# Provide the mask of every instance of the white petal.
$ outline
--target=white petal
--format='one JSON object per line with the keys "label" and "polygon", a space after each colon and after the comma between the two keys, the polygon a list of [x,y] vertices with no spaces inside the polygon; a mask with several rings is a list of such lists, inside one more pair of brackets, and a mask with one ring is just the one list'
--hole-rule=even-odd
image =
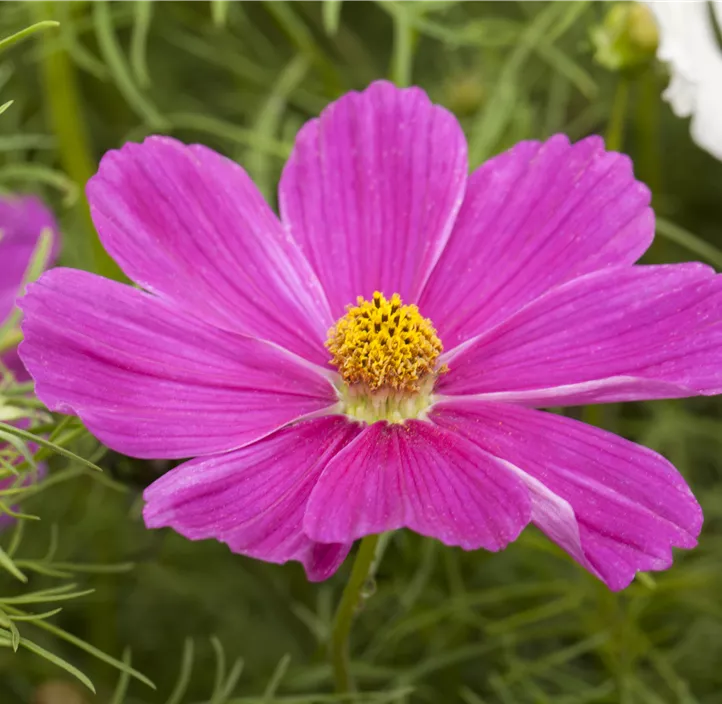
{"label": "white petal", "polygon": [[[694,142],[722,161],[722,52],[716,38],[710,12],[706,2],[699,0],[670,2],[650,1],[643,3],[653,12],[661,35],[657,57],[668,64],[672,77],[664,96],[679,117],[692,116],[691,133]],[[722,18],[722,0],[713,0],[712,9],[719,23]]]}

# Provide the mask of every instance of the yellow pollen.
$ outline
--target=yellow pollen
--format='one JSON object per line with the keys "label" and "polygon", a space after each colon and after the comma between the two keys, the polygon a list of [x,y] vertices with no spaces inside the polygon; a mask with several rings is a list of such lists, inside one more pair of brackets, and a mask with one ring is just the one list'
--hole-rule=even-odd
{"label": "yellow pollen", "polygon": [[403,305],[399,295],[395,294],[388,300],[377,290],[369,302],[359,295],[356,306],[347,305],[347,312],[330,331],[326,345],[333,356],[332,362],[338,369],[344,381],[350,386],[361,384],[371,393],[383,388],[392,391],[412,393],[418,392],[426,378],[446,370],[436,368],[436,362],[443,349],[442,345],[430,320],[422,316],[416,305]]}

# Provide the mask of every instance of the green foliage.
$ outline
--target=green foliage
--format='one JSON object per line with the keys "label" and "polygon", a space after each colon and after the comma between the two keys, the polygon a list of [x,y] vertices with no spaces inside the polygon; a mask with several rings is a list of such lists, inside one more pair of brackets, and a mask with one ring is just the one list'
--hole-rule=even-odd
{"label": "green foliage", "polygon": [[54,21],[41,21],[25,28],[1,40],[0,41],[0,53],[13,45],[30,37],[34,34],[41,31],[59,26],[59,23]]}
{"label": "green foliage", "polygon": [[[73,644],[152,687],[148,678],[52,623],[51,619],[62,611],[62,607],[36,612],[38,607],[88,596],[93,590],[78,590],[76,580],[78,576],[90,573],[109,574],[125,572],[133,567],[132,563],[111,564],[107,563],[91,564],[57,560],[59,532],[56,524],[51,524],[48,548],[42,557],[23,557],[23,551],[26,545],[26,522],[38,520],[38,516],[20,512],[19,506],[36,495],[71,479],[76,480],[84,473],[93,473],[100,470],[93,462],[82,458],[67,448],[66,444],[88,434],[74,419],[55,424],[49,438],[32,430],[49,422],[48,414],[29,399],[21,386],[15,384],[6,373],[0,386],[0,406],[4,417],[20,425],[30,426],[29,431],[0,421],[1,460],[0,479],[4,480],[0,492],[0,519],[7,523],[9,518],[14,522],[7,549],[0,546],[0,569],[27,587],[21,593],[0,589],[0,647],[10,648],[14,654],[23,648],[64,670],[95,692],[94,686],[87,676],[67,660],[46,649],[34,639],[22,637],[21,631],[27,625]],[[42,462],[51,452],[69,460],[69,467],[57,469],[50,479],[43,481],[41,474]],[[37,577],[53,578],[54,586],[34,589]],[[48,237],[43,237],[34,260],[40,259],[47,248]],[[37,273],[31,264],[30,275]]]}
{"label": "green foliage", "polygon": [[[709,399],[588,409],[586,418],[662,452],[686,475],[708,517],[699,549],[679,557],[669,573],[642,576],[625,592],[613,595],[532,528],[503,554],[463,553],[402,531],[390,537],[375,587],[352,631],[352,673],[362,693],[341,697],[332,694],[332,670],[325,653],[334,612],[351,566],[323,585],[308,584],[299,565],[273,566],[232,555],[216,542],[192,543],[170,533],[144,530],[140,516],[140,491],[169,466],[127,459],[100,448],[76,420],[49,415],[22,387],[3,377],[0,393],[0,477],[14,477],[12,487],[0,490],[0,511],[15,521],[0,538],[0,702],[30,702],[38,684],[61,677],[95,687],[103,704],[309,704],[320,703],[613,704],[717,704],[722,686],[722,595],[722,507],[720,403]],[[272,202],[281,169],[300,126],[338,95],[381,77],[422,87],[458,115],[469,139],[472,166],[522,139],[540,139],[561,131],[576,139],[593,132],[605,134],[614,147],[631,154],[637,175],[653,190],[659,237],[645,259],[655,263],[699,258],[722,267],[722,166],[690,144],[687,123],[676,119],[659,97],[666,79],[652,61],[643,62],[631,76],[599,65],[600,31],[610,51],[618,49],[607,4],[587,2],[198,2],[139,2],[1,3],[0,108],[0,189],[39,192],[59,215],[64,233],[63,264],[122,278],[93,233],[82,189],[104,151],[157,131],[208,144],[242,163]],[[45,462],[50,474],[40,483],[28,482]]]}

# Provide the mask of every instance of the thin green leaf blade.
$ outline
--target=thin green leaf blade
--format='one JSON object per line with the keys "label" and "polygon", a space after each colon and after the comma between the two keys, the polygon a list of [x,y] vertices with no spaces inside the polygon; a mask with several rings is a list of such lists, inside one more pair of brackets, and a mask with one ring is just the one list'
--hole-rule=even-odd
{"label": "thin green leaf blade", "polygon": [[22,41],[39,32],[52,28],[58,27],[60,23],[50,20],[44,20],[33,24],[14,34],[0,40],[0,53],[6,50],[12,46]]}

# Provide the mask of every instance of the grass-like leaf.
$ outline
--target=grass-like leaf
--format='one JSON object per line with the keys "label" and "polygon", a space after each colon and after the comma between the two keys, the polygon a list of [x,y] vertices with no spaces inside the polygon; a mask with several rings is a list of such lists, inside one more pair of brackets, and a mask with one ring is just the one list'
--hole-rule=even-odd
{"label": "grass-like leaf", "polygon": [[35,23],[12,35],[0,40],[0,54],[12,46],[28,38],[37,33],[60,26],[58,22],[49,20],[46,20]]}
{"label": "grass-like leaf", "polygon": [[[117,659],[107,654],[83,640],[52,624],[46,621],[42,620],[35,623],[37,627],[50,633],[55,636],[72,644],[88,653],[97,659],[108,664],[122,672],[128,672],[130,676],[142,682],[152,689],[156,689],[155,685],[148,677]],[[9,607],[7,600],[4,603],[6,610],[10,613],[16,615],[28,615],[14,607]]]}
{"label": "grass-like leaf", "polygon": [[101,468],[62,446],[42,437],[16,427],[0,422],[0,431],[11,436],[15,436],[29,442],[35,443],[86,467],[95,471],[102,472]]}
{"label": "grass-like leaf", "polygon": [[94,15],[98,44],[117,87],[127,102],[148,125],[155,129],[164,129],[167,125],[167,121],[150,99],[139,90],[134,81],[127,63],[117,39],[114,27],[111,5],[105,0],[98,0],[94,4]]}
{"label": "grass-like leaf", "polygon": [[[108,704],[124,704],[130,680],[130,673],[127,669],[121,672],[115,689]],[[131,651],[127,647],[122,656],[122,661],[125,666],[129,667],[131,663]]]}
{"label": "grass-like leaf", "polygon": [[194,658],[194,644],[192,639],[186,638],[184,645],[180,668],[175,685],[170,695],[165,704],[181,704],[182,700],[185,695],[189,685],[192,673]]}
{"label": "grass-like leaf", "polygon": [[690,252],[700,257],[716,267],[716,269],[722,270],[722,251],[712,244],[665,218],[656,216],[656,230],[659,235],[681,246]]}
{"label": "grass-like leaf", "polygon": [[91,680],[82,672],[77,668],[65,660],[35,643],[24,638],[20,638],[19,645],[61,668],[76,678],[95,694],[95,688]]}

